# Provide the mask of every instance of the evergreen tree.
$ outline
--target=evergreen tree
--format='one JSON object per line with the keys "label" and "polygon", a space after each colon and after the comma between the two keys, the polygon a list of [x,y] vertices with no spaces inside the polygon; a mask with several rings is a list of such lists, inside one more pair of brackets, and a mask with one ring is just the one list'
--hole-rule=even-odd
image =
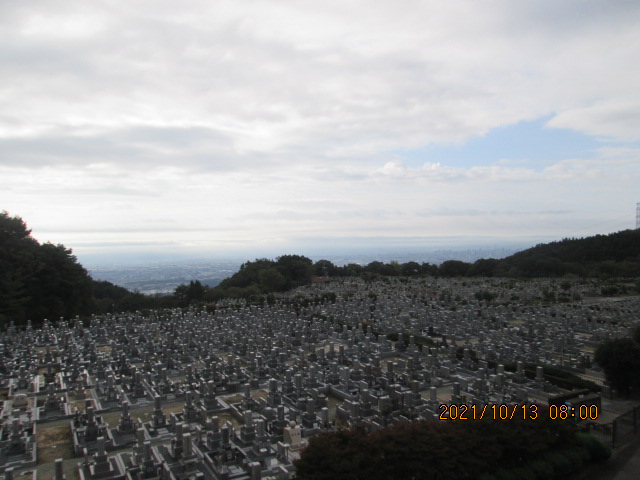
{"label": "evergreen tree", "polygon": [[633,391],[640,388],[640,379],[637,372],[640,371],[640,345],[632,338],[620,338],[606,341],[599,345],[595,353],[594,359],[603,369],[608,382],[620,393],[628,395]]}
{"label": "evergreen tree", "polygon": [[38,324],[46,318],[56,320],[60,317],[70,317],[89,313],[92,307],[92,281],[87,272],[77,261],[71,250],[63,246],[46,243],[42,245],[31,237],[31,231],[20,217],[10,215],[5,211],[0,214],[0,325],[14,320],[17,325],[25,324],[29,319]]}

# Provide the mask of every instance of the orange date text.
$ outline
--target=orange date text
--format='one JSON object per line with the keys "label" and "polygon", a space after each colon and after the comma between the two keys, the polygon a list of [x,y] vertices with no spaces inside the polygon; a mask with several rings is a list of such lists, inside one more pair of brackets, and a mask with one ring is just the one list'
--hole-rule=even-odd
{"label": "orange date text", "polygon": [[503,420],[512,420],[516,419],[533,420],[537,419],[539,414],[539,407],[534,404],[517,404],[513,405],[499,404],[470,405],[462,404],[452,404],[450,405],[444,404],[439,405],[439,418],[442,420],[480,420],[484,419]]}

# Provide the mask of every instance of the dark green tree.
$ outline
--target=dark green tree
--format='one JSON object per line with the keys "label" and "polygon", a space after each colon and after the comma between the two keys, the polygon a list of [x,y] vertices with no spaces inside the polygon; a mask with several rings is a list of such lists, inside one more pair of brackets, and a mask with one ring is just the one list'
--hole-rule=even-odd
{"label": "dark green tree", "polygon": [[620,393],[628,396],[633,391],[640,387],[640,377],[637,375],[640,370],[640,346],[637,342],[630,338],[621,338],[606,341],[599,345],[595,352],[594,359],[603,369],[608,382]]}
{"label": "dark green tree", "polygon": [[45,318],[56,320],[60,317],[70,318],[77,315],[90,313],[92,306],[92,281],[87,272],[77,261],[71,250],[60,244],[45,243],[41,245],[38,251],[38,261],[37,268],[29,281],[29,289],[32,299],[28,312],[29,318],[38,321]]}
{"label": "dark green tree", "polygon": [[287,279],[274,267],[273,267],[260,271],[259,276],[259,281],[261,290],[266,293],[283,291],[286,287],[287,283]]}
{"label": "dark green tree", "polygon": [[[575,423],[549,420],[541,406],[536,421],[515,418],[507,423],[491,420],[433,422],[419,421],[402,423],[367,434],[363,428],[320,434],[313,437],[295,464],[299,478],[319,480],[357,479],[378,480],[404,480],[412,478],[429,479],[467,479],[490,478],[530,478],[523,469],[537,461],[543,461],[546,455],[578,447]],[[579,465],[557,478],[566,478],[578,469]],[[507,476],[500,475],[500,469],[505,469]],[[534,478],[551,478],[547,476]]]}
{"label": "dark green tree", "polygon": [[19,322],[25,319],[30,297],[28,289],[28,284],[34,272],[34,268],[37,264],[37,253],[39,246],[38,242],[30,236],[31,231],[23,220],[16,216],[12,217],[4,210],[0,215],[0,322],[5,322],[13,319]]}
{"label": "dark green tree", "polygon": [[340,269],[334,265],[331,261],[322,259],[324,260],[318,260],[314,265],[314,275],[321,277],[332,277],[340,275]]}
{"label": "dark green tree", "polygon": [[499,260],[495,259],[478,259],[475,263],[471,265],[468,271],[468,275],[473,276],[478,276],[491,277],[495,275],[497,268],[499,264]]}
{"label": "dark green tree", "polygon": [[187,295],[190,303],[196,301],[194,302],[199,302],[203,300],[204,296],[205,290],[200,281],[198,280],[190,281]]}
{"label": "dark green tree", "polygon": [[130,291],[123,287],[119,286],[107,281],[97,281],[93,280],[93,289],[94,303],[93,312],[99,314],[121,312],[123,308],[123,302],[126,297],[132,294]]}
{"label": "dark green tree", "polygon": [[440,265],[439,270],[439,275],[446,277],[465,276],[470,268],[470,264],[457,260],[447,260]]}
{"label": "dark green tree", "polygon": [[385,264],[382,270],[383,275],[390,276],[398,276],[402,274],[402,268],[400,264],[396,261],[394,260],[387,264]]}
{"label": "dark green tree", "polygon": [[279,257],[278,257],[276,262],[278,271],[288,280],[286,288],[293,288],[304,285],[310,284],[313,273],[313,263],[311,259],[300,255],[284,255]]}
{"label": "dark green tree", "polygon": [[199,280],[191,280],[188,285],[186,284],[181,284],[176,287],[173,295],[175,300],[179,306],[186,306],[190,304],[200,302],[204,300],[206,291],[204,287]]}
{"label": "dark green tree", "polygon": [[420,274],[421,272],[421,268],[420,264],[414,261],[409,261],[411,262],[406,262],[401,265],[402,275],[409,276],[415,276]]}
{"label": "dark green tree", "polygon": [[42,245],[31,237],[31,231],[20,217],[10,215],[5,211],[0,214],[0,323],[14,320],[19,326],[30,319],[37,325],[44,319],[56,320],[60,317],[70,317],[90,313],[92,306],[92,281],[87,272],[77,261],[71,250],[61,245],[46,243]]}
{"label": "dark green tree", "polygon": [[385,269],[385,265],[383,262],[377,261],[372,261],[364,267],[364,271],[369,273],[382,275],[383,274]]}
{"label": "dark green tree", "polygon": [[420,273],[424,275],[437,276],[439,272],[438,266],[436,265],[430,264],[427,262],[423,262],[420,267]]}
{"label": "dark green tree", "polygon": [[344,276],[357,276],[361,274],[364,270],[364,266],[354,263],[350,263],[342,267],[343,273],[344,271]]}

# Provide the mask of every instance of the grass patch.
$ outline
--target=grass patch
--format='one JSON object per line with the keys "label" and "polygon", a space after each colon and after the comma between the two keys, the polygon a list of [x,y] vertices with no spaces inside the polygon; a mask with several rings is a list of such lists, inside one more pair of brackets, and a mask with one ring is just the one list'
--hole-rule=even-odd
{"label": "grass patch", "polygon": [[53,462],[58,458],[68,459],[74,457],[72,442],[72,436],[69,424],[60,426],[45,428],[37,431],[36,438],[38,449],[38,465]]}

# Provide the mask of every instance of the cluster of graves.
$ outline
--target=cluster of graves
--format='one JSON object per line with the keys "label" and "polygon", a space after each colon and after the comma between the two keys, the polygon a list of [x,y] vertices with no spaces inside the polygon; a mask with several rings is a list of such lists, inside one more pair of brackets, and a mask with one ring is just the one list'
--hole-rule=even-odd
{"label": "cluster of graves", "polygon": [[[339,282],[317,284],[278,296],[275,303],[259,305],[229,300],[216,303],[215,311],[169,311],[92,317],[86,326],[79,321],[45,322],[41,329],[10,327],[0,334],[0,387],[2,395],[0,442],[0,469],[8,480],[17,472],[30,469],[35,479],[37,459],[36,428],[55,421],[68,421],[78,477],[82,480],[290,479],[295,477],[295,461],[313,434],[362,423],[372,430],[417,419],[438,421],[441,404],[518,404],[542,402],[568,392],[546,381],[540,367],[532,379],[525,375],[524,364],[556,365],[597,379],[590,358],[598,342],[624,334],[640,321],[639,299],[545,306],[530,304],[544,282],[520,282],[483,279],[464,282],[446,279],[366,281],[350,278]],[[66,478],[61,458],[54,467],[55,480]],[[488,289],[496,293],[491,301],[475,293]],[[109,424],[104,416],[119,413],[117,424]]]}

